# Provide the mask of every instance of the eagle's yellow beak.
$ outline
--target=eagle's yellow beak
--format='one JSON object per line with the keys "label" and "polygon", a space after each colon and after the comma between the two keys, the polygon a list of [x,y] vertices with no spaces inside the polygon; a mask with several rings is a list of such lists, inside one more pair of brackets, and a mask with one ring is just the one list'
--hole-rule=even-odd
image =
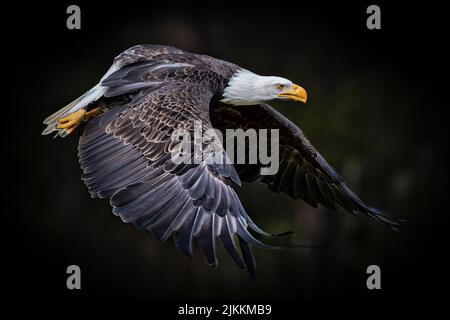
{"label": "eagle's yellow beak", "polygon": [[277,95],[281,98],[283,98],[301,102],[306,103],[307,99],[307,94],[305,89],[298,85],[294,84],[293,85],[285,89],[279,93]]}

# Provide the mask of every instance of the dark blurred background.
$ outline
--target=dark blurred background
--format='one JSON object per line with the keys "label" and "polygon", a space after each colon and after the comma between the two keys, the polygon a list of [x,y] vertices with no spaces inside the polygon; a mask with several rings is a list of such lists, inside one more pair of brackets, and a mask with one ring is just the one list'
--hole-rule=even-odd
{"label": "dark blurred background", "polygon": [[[2,21],[4,51],[3,68],[7,69],[8,93],[3,92],[3,146],[6,158],[3,200],[3,286],[12,297],[94,297],[176,299],[213,299],[384,298],[441,298],[448,271],[446,237],[443,230],[448,190],[446,117],[448,84],[445,74],[447,56],[442,44],[449,37],[444,28],[443,9],[434,4],[399,4],[395,6],[378,2],[381,8],[382,29],[371,31],[366,28],[368,2],[357,5],[299,1],[280,1],[263,3],[161,2],[156,1],[94,4],[80,1],[82,30],[68,30],[66,8],[72,1],[45,6],[41,3],[10,9],[11,22]],[[76,148],[80,130],[65,139],[54,140],[41,134],[43,119],[93,86],[109,67],[113,58],[128,47],[142,43],[165,44],[231,61],[259,74],[284,76],[306,88],[309,96],[307,105],[276,101],[272,105],[301,127],[314,145],[348,182],[351,188],[369,204],[433,227],[430,231],[396,232],[353,216],[334,213],[323,208],[313,209],[301,201],[294,201],[281,194],[272,194],[260,184],[247,185],[239,191],[244,206],[257,223],[270,232],[295,231],[295,241],[306,244],[325,245],[325,249],[254,250],[257,264],[257,281],[252,283],[220,248],[220,265],[216,271],[208,267],[197,247],[191,260],[179,253],[172,242],[160,243],[144,232],[139,232],[113,215],[107,201],[91,199],[81,180]],[[66,267],[71,264],[80,265],[82,272],[82,291],[66,290]],[[380,265],[382,273],[382,291],[369,291],[366,287],[366,267],[372,264]]]}

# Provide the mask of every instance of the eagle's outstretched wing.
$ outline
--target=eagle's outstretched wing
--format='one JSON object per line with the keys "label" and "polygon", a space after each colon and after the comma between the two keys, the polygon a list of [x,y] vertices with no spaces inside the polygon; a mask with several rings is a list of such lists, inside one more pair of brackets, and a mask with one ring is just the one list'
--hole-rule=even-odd
{"label": "eagle's outstretched wing", "polygon": [[[239,266],[247,269],[251,277],[254,277],[254,262],[249,246],[271,247],[260,240],[271,238],[253,223],[244,210],[233,188],[235,184],[240,184],[240,179],[233,166],[226,161],[213,161],[213,154],[206,153],[200,163],[177,163],[173,161],[172,151],[177,149],[180,142],[171,138],[172,134],[177,130],[185,130],[192,134],[197,121],[201,123],[202,132],[212,128],[209,118],[208,109],[212,93],[201,86],[183,83],[168,83],[157,87],[134,102],[113,108],[89,122],[79,142],[79,158],[83,174],[82,178],[88,187],[92,197],[109,198],[114,213],[120,216],[123,221],[133,223],[137,228],[149,230],[157,239],[165,240],[173,234],[177,247],[186,255],[192,255],[192,239],[197,238],[203,252],[211,266],[217,266],[216,249],[216,238],[219,238],[227,251]],[[235,237],[239,240],[240,254],[235,242]],[[207,150],[208,142],[203,142],[203,148]],[[224,151],[219,158],[226,159]]]}
{"label": "eagle's outstretched wing", "polygon": [[[260,165],[250,164],[235,165],[242,181],[250,182],[258,180],[266,184],[272,192],[283,192],[295,199],[302,199],[315,208],[320,203],[329,209],[356,214],[361,213],[376,219],[396,229],[402,226],[402,220],[398,218],[367,205],[356,196],[348,187],[343,180],[318,152],[314,148],[300,129],[284,116],[267,104],[238,107],[226,105],[217,106],[211,114],[211,121],[215,127],[222,130],[230,128],[278,129],[280,142],[279,151],[280,164],[278,172],[273,175],[260,175]],[[247,145],[247,153],[250,147],[257,147]]]}

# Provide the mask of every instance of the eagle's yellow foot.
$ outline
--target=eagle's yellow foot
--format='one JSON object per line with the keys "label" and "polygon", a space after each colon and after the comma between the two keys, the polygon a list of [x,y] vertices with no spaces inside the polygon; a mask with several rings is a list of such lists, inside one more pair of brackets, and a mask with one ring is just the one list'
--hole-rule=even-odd
{"label": "eagle's yellow foot", "polygon": [[57,129],[62,129],[62,135],[60,134],[63,138],[71,133],[79,126],[81,122],[90,120],[103,112],[99,106],[89,111],[86,111],[86,109],[80,109],[58,120]]}
{"label": "eagle's yellow foot", "polygon": [[67,135],[73,132],[85,118],[85,117],[87,113],[85,109],[80,109],[58,120],[57,130],[58,129],[65,129],[65,134]]}

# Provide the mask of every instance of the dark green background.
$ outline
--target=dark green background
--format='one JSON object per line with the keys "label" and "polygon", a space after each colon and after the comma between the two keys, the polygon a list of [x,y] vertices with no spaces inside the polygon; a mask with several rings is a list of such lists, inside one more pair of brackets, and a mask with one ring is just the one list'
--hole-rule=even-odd
{"label": "dark green background", "polygon": [[[99,4],[79,3],[82,13],[82,30],[67,31],[65,10],[70,3],[16,7],[8,13],[17,18],[5,23],[3,67],[7,69],[8,93],[4,91],[3,146],[7,163],[3,168],[4,179],[2,232],[4,237],[3,280],[9,294],[15,297],[132,297],[169,299],[312,298],[427,298],[440,296],[447,271],[445,261],[448,252],[443,228],[448,194],[446,123],[448,81],[445,70],[443,43],[449,35],[444,29],[443,9],[434,4],[423,4],[419,7],[406,3],[395,6],[379,3],[382,11],[382,30],[370,31],[365,27],[367,3],[356,5],[277,1],[265,3],[204,3],[185,5],[167,2],[133,2]],[[307,244],[326,245],[327,249],[298,249],[279,251],[254,250],[257,264],[257,281],[252,283],[221,249],[219,270],[210,270],[196,246],[192,260],[177,252],[172,240],[162,244],[113,216],[107,201],[91,199],[81,180],[76,154],[79,131],[66,139],[56,140],[41,135],[43,119],[94,85],[108,68],[114,56],[130,46],[140,43],[160,43],[229,60],[262,75],[277,75],[288,78],[306,88],[309,96],[307,105],[274,101],[273,106],[301,127],[314,145],[348,182],[351,188],[369,204],[433,226],[433,230],[418,232],[395,232],[379,225],[369,225],[366,220],[310,207],[301,201],[293,201],[284,195],[271,193],[260,184],[246,185],[239,192],[245,208],[258,224],[270,232],[294,230],[296,241]],[[82,291],[70,292],[65,287],[65,269],[70,264],[78,264],[82,270]],[[382,272],[382,291],[366,290],[366,267],[372,264],[380,265]]]}

